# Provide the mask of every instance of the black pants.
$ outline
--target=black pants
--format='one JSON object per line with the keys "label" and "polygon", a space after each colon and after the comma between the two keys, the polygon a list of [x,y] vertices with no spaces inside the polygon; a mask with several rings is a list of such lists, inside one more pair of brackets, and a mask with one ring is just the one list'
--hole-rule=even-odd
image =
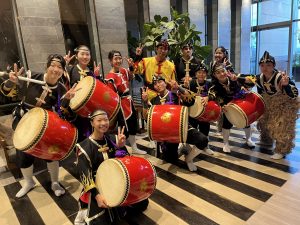
{"label": "black pants", "polygon": [[[208,146],[208,140],[207,136],[206,136],[196,129],[189,125],[188,133],[187,135],[187,139],[186,143],[193,145],[194,145],[199,149],[203,150],[204,149]],[[175,163],[178,159],[178,143],[173,143],[165,142],[161,144],[162,152],[163,154],[162,159],[166,161],[166,162]]]}
{"label": "black pants", "polygon": [[117,115],[117,117],[118,127],[122,127],[125,126],[125,134],[128,139],[129,134],[130,135],[136,135],[137,131],[138,122],[137,119],[137,113],[133,105],[132,106],[132,113],[130,117],[126,120],[126,123],[128,127],[128,131],[125,125],[125,120],[121,108],[119,111]]}
{"label": "black pants", "polygon": [[200,121],[196,119],[190,117],[189,120],[190,125],[196,129],[197,129],[203,134],[206,136],[208,136],[210,129],[210,123],[208,122]]}

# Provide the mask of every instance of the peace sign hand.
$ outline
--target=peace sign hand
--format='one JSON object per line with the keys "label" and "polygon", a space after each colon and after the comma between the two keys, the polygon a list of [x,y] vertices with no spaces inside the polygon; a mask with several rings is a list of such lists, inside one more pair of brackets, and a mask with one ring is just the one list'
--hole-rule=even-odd
{"label": "peace sign hand", "polygon": [[140,43],[138,47],[136,49],[136,55],[139,56],[142,54],[143,49],[144,45]]}
{"label": "peace sign hand", "polygon": [[147,94],[148,90],[148,86],[145,91],[145,88],[141,88],[142,90],[142,97],[143,101],[147,102],[148,100],[148,92]]}
{"label": "peace sign hand", "polygon": [[282,78],[280,81],[280,86],[287,86],[289,83],[289,77],[285,72],[281,72]]}
{"label": "peace sign hand", "polygon": [[75,83],[72,87],[72,88],[68,90],[69,91],[65,94],[64,98],[69,100],[73,98],[75,95],[75,93],[80,89],[77,89],[75,90],[77,83]]}
{"label": "peace sign hand", "polygon": [[121,148],[125,146],[126,140],[126,136],[124,134],[125,126],[123,126],[121,130],[121,127],[118,127],[118,131],[117,142],[118,147]]}
{"label": "peace sign hand", "polygon": [[9,80],[14,83],[17,84],[18,82],[18,76],[19,76],[24,72],[24,68],[23,67],[19,70],[18,71],[18,67],[16,63],[14,65],[14,71],[11,71],[9,74]]}
{"label": "peace sign hand", "polygon": [[71,54],[71,53],[72,52],[68,51],[68,54],[64,56],[64,61],[65,59],[67,66],[69,64],[71,60],[75,57],[75,53],[72,57]]}
{"label": "peace sign hand", "polygon": [[98,64],[98,66],[94,60],[94,75],[96,76],[100,76],[101,63]]}
{"label": "peace sign hand", "polygon": [[129,58],[125,56],[124,58],[127,62],[129,67],[134,65],[134,62],[132,58]]}

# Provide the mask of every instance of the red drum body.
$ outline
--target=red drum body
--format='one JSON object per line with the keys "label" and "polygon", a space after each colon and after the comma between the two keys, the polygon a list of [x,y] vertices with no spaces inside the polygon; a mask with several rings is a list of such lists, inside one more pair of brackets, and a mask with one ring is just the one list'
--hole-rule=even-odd
{"label": "red drum body", "polygon": [[200,96],[196,96],[195,103],[190,107],[189,108],[189,116],[196,119],[200,121],[209,122],[213,122],[218,120],[221,114],[221,107],[214,101],[208,101],[207,105],[205,106],[203,106]]}
{"label": "red drum body", "polygon": [[120,107],[120,99],[117,93],[116,93],[110,88],[100,81],[91,76],[87,76],[78,83],[76,87],[78,90],[73,98],[71,99],[70,104],[71,109],[81,116],[86,118],[90,114],[97,109],[101,109],[108,113],[109,120],[113,119],[117,114]]}
{"label": "red drum body", "polygon": [[97,171],[96,178],[96,185],[99,191],[105,198],[109,207],[122,206],[130,205],[141,201],[148,198],[152,194],[155,189],[156,185],[156,174],[155,170],[153,166],[149,161],[145,159],[140,157],[130,156],[126,156],[122,158],[108,159],[101,163]]}
{"label": "red drum body", "polygon": [[162,142],[165,141],[173,143],[185,143],[187,139],[188,123],[188,108],[184,106],[178,105],[155,105],[150,108],[148,114],[147,125],[148,131],[148,135],[150,139]]}
{"label": "red drum body", "polygon": [[61,119],[58,115],[53,112],[45,110],[41,108],[33,108],[22,117],[16,128],[13,138],[13,142],[16,149],[24,152],[39,158],[49,160],[62,160],[66,158],[74,147],[77,141],[78,132],[76,128],[72,124],[65,120]]}
{"label": "red drum body", "polygon": [[263,98],[259,94],[252,92],[246,94],[244,98],[240,99],[235,99],[233,100],[224,107],[224,112],[227,118],[232,124],[238,128],[243,128],[250,125],[252,123],[259,119],[260,116],[262,116],[265,110],[265,104]]}

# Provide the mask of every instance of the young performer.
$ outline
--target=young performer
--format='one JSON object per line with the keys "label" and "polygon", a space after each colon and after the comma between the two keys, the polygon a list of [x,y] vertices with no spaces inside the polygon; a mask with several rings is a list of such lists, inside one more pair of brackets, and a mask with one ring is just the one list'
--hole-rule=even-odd
{"label": "young performer", "polygon": [[[99,110],[95,110],[90,116],[90,121],[93,128],[93,132],[90,137],[87,138],[77,145],[77,153],[78,161],[77,166],[83,188],[79,201],[80,210],[76,217],[74,224],[79,225],[90,224],[88,225],[99,224],[110,224],[125,216],[126,210],[125,208],[109,208],[105,198],[97,189],[95,183],[95,178],[98,168],[103,161],[109,158],[122,157],[129,154],[125,146],[126,138],[124,134],[124,126],[122,129],[118,128],[117,143],[116,145],[106,134],[109,128],[109,120],[106,112]],[[148,200],[144,200],[130,207],[132,209],[138,211],[144,211],[148,205]]]}
{"label": "young performer", "polygon": [[[242,87],[245,83],[245,79],[241,78],[236,78],[234,75],[230,76],[225,68],[223,64],[215,63],[212,69],[212,86],[209,90],[208,97],[209,100],[213,100],[218,102],[222,106],[226,105],[233,99],[242,97],[244,91]],[[228,120],[223,113],[222,124],[222,131],[224,144],[223,151],[226,152],[231,152],[229,145],[229,140],[230,130],[233,126]],[[246,144],[250,147],[255,146],[251,140],[251,128],[246,126],[245,130],[246,138]]]}
{"label": "young performer", "polygon": [[[132,72],[122,67],[121,67],[123,60],[120,52],[115,50],[111,50],[108,55],[109,60],[112,67],[109,73],[105,76],[105,80],[108,86],[120,96],[121,100],[121,106],[117,116],[118,127],[126,126],[125,134],[128,139],[130,144],[132,148],[133,153],[138,154],[145,154],[148,152],[138,149],[136,144],[137,122],[137,115],[129,89],[130,80],[133,76]],[[130,59],[127,60],[130,65],[132,63]],[[129,67],[133,70],[132,66]]]}
{"label": "young performer", "polygon": [[[75,55],[71,56],[69,51],[69,53],[63,58],[66,60],[67,64],[67,73],[65,73],[65,77],[63,77],[64,83],[65,81],[66,86],[72,87],[75,83],[77,83],[85,77],[88,76],[92,76],[97,79],[100,79],[100,77],[95,75],[93,71],[89,69],[88,65],[89,65],[91,58],[90,50],[87,46],[83,45],[79,45],[74,51],[75,51]],[[78,115],[77,116],[73,123],[77,128],[78,130],[78,140],[79,142],[83,140],[90,135],[91,131],[91,128],[89,120]],[[73,65],[69,65],[70,61],[75,57],[77,62]],[[101,65],[96,66],[94,62],[94,71],[99,70],[100,66]]]}
{"label": "young performer", "polygon": [[[200,64],[194,69],[195,73],[195,79],[189,80],[191,81],[185,80],[184,85],[187,88],[191,91],[195,93],[196,93],[197,96],[206,97],[208,96],[208,92],[210,87],[211,87],[211,82],[206,80],[207,76],[208,70],[204,63],[200,62]],[[210,123],[208,122],[200,121],[196,119],[189,117],[189,123],[196,129],[197,129],[203,134],[208,137],[210,129]],[[204,150],[209,154],[214,154],[214,153],[211,149],[207,148]],[[207,103],[207,98],[203,98],[202,97],[204,108]]]}
{"label": "young performer", "polygon": [[[185,160],[190,171],[196,171],[197,167],[194,165],[193,160],[196,156],[200,154],[201,150],[205,150],[208,145],[208,138],[196,129],[189,125],[187,139],[188,144],[194,145],[190,151],[185,157]],[[167,85],[165,79],[161,76],[153,76],[153,85],[158,94],[155,98],[151,99],[148,106],[155,105],[168,104],[173,105],[171,104],[178,105],[180,100],[176,94],[166,89]],[[162,144],[163,158],[165,161],[173,163],[178,160],[178,144],[174,143],[166,143],[168,142]],[[191,100],[192,96],[184,90],[180,91],[184,92],[181,96],[181,100],[183,104],[188,106],[192,104]],[[148,96],[146,91],[144,91],[142,97],[144,101],[148,101]]]}
{"label": "young performer", "polygon": [[175,64],[177,80],[179,83],[183,83],[186,77],[188,80],[192,78],[196,78],[196,69],[201,63],[201,61],[193,56],[193,47],[192,43],[186,43],[182,45],[181,50],[181,57],[176,59],[174,63]]}
{"label": "young performer", "polygon": [[[60,55],[54,54],[48,56],[47,63],[47,68],[45,73],[31,73],[29,70],[27,74],[32,78],[45,84],[42,84],[30,82],[28,83],[17,78],[23,73],[23,67],[18,71],[17,65],[15,63],[14,72],[9,72],[9,79],[4,82],[0,85],[0,89],[2,93],[8,96],[14,96],[18,90],[18,93],[24,97],[21,104],[16,107],[13,113],[13,129],[15,129],[22,116],[30,109],[36,107],[41,107],[47,110],[52,110],[55,106],[59,114],[60,112],[61,114],[60,107],[68,107],[69,101],[75,94],[74,86],[67,93],[65,86],[61,83],[59,81],[64,72],[65,64],[65,59]],[[25,181],[25,185],[21,189],[16,195],[18,198],[23,196],[29,192],[35,185],[33,178],[33,164],[35,157],[21,151],[16,151],[17,160],[17,164],[21,169]],[[52,183],[51,188],[57,196],[63,195],[65,191],[58,182],[59,163],[57,160],[52,162],[47,162],[47,166],[50,173]],[[64,95],[64,99],[60,99],[63,97]]]}
{"label": "young performer", "polygon": [[259,144],[272,146],[275,139],[276,145],[274,150],[274,154],[270,157],[273,159],[280,159],[291,152],[294,146],[295,130],[298,108],[297,102],[298,90],[294,82],[283,72],[279,72],[275,67],[276,65],[275,58],[269,54],[269,52],[265,51],[259,62],[261,74],[256,75],[253,79],[246,79],[250,82],[256,82],[258,93],[261,94],[266,104],[266,108],[265,112],[258,122],[257,126],[260,131],[260,142]]}

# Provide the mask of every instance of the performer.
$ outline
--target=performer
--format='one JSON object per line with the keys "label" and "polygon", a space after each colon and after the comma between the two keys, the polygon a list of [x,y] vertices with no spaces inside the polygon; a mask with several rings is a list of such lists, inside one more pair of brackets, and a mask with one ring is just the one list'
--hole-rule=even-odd
{"label": "performer", "polygon": [[[63,58],[66,60],[67,66],[67,73],[65,73],[63,79],[67,87],[71,87],[76,83],[77,83],[85,77],[88,76],[92,76],[97,79],[100,79],[100,77],[95,75],[93,71],[90,70],[88,66],[90,62],[91,58],[90,50],[87,46],[83,45],[81,45],[74,49],[75,55],[71,56],[69,51],[67,55]],[[77,116],[74,121],[72,121],[75,126],[77,127],[78,131],[78,142],[82,141],[83,140],[90,135],[91,131],[91,128],[90,123],[88,119],[77,115]],[[77,62],[73,65],[69,65],[69,64],[72,60],[75,56]],[[94,62],[94,71],[99,71],[100,65],[96,66]]]}
{"label": "performer", "polygon": [[[164,77],[160,76],[153,76],[153,85],[155,89],[159,94],[158,96],[154,98],[149,102],[148,96],[146,91],[143,91],[142,97],[144,101],[148,102],[149,106],[154,105],[171,104],[178,105],[180,100],[184,105],[189,106],[193,104],[192,98],[193,100],[194,96],[189,93],[185,90],[181,88],[182,93],[179,100],[178,96],[173,92],[167,90],[167,84]],[[190,152],[185,156],[185,160],[190,171],[197,171],[197,167],[194,165],[193,160],[196,156],[200,154],[201,150],[205,150],[208,145],[208,138],[196,129],[189,125],[188,133],[186,142],[189,144],[194,145],[190,150]],[[168,162],[175,163],[178,159],[178,144],[174,143],[168,143],[167,142],[160,144],[163,152],[163,159]]]}
{"label": "performer", "polygon": [[108,86],[120,96],[121,100],[121,106],[117,116],[118,127],[126,126],[125,134],[128,139],[130,144],[132,148],[133,153],[138,154],[145,154],[148,152],[138,149],[136,144],[137,122],[137,113],[133,104],[132,98],[130,94],[129,83],[133,76],[132,72],[133,71],[132,60],[128,58],[128,62],[130,66],[131,71],[121,67],[123,60],[120,52],[115,50],[109,51],[108,57],[110,61],[112,68],[108,74],[106,75],[105,80]]}
{"label": "performer", "polygon": [[[233,74],[228,73],[223,64],[215,63],[212,69],[212,86],[209,90],[208,95],[208,100],[213,100],[217,102],[222,106],[228,104],[232,99],[237,98],[241,98],[245,91],[241,86],[246,85],[245,79],[237,77]],[[224,144],[223,151],[228,153],[231,152],[229,145],[229,140],[230,130],[233,126],[228,120],[223,113],[222,124],[222,131]],[[251,139],[251,130],[250,126],[245,128],[246,140],[246,144],[250,147],[254,146],[254,145]],[[250,85],[246,87],[250,87]]]}
{"label": "performer", "polygon": [[145,82],[145,86],[149,88],[149,92],[148,95],[149,99],[153,98],[153,97],[157,96],[157,93],[153,92],[154,88],[152,82],[153,74],[164,77],[167,82],[172,86],[176,82],[175,69],[175,65],[167,59],[168,52],[170,47],[166,40],[161,40],[156,46],[156,55],[153,57],[142,58],[141,56],[143,47],[141,46],[136,49],[136,53],[135,66],[134,74],[143,74]]}
{"label": "performer", "polygon": [[118,128],[117,143],[116,145],[105,133],[109,130],[109,120],[106,112],[99,110],[95,110],[90,116],[91,124],[93,128],[93,134],[80,143],[77,144],[77,166],[83,188],[79,201],[79,206],[80,208],[74,223],[76,225],[87,224],[91,225],[96,224],[110,224],[125,216],[127,210],[144,211],[148,205],[148,199],[135,204],[128,208],[109,208],[103,195],[100,194],[95,184],[95,178],[98,168],[103,161],[109,158],[122,157],[129,154],[125,146],[126,138],[124,134],[124,126],[122,129]]}
{"label": "performer", "polygon": [[[60,107],[68,108],[69,101],[75,94],[75,87],[71,88],[67,93],[65,86],[61,83],[59,81],[64,71],[65,65],[65,61],[61,55],[53,54],[47,58],[47,68],[45,73],[32,73],[28,71],[28,76],[36,80],[45,83],[43,84],[29,82],[25,82],[17,78],[23,73],[23,67],[18,71],[17,64],[14,65],[14,72],[9,72],[9,79],[4,82],[0,85],[0,89],[2,93],[8,96],[14,96],[17,91],[23,96],[22,102],[17,106],[13,112],[13,129],[15,129],[22,116],[30,109],[36,107],[41,107],[47,110],[53,110],[55,107],[59,114],[61,114]],[[21,169],[25,181],[25,185],[21,189],[15,196],[19,198],[27,194],[35,185],[33,178],[33,164],[35,157],[21,151],[17,151],[16,154],[17,160],[17,164]],[[47,166],[50,173],[52,183],[51,188],[57,196],[63,195],[65,191],[58,182],[59,162],[55,161],[52,162],[48,161]]]}
{"label": "performer", "polygon": [[279,72],[275,67],[276,65],[275,58],[269,54],[269,52],[265,51],[259,62],[261,74],[256,75],[254,80],[248,78],[247,81],[256,83],[257,87],[258,93],[261,94],[266,104],[266,108],[265,112],[258,122],[257,126],[260,131],[260,140],[259,144],[272,146],[275,139],[276,145],[274,150],[274,154],[270,157],[273,159],[280,159],[291,152],[294,146],[295,130],[298,109],[297,102],[298,90],[295,85],[284,72]]}
{"label": "performer", "polygon": [[233,65],[230,61],[229,59],[229,55],[227,50],[224,46],[220,46],[216,48],[214,52],[214,59],[210,64],[210,74],[212,78],[212,74],[213,68],[215,65],[216,64],[223,64],[226,70],[232,73],[234,73],[234,70]]}
{"label": "performer", "polygon": [[189,80],[193,78],[196,78],[196,69],[201,63],[201,61],[193,56],[193,47],[192,43],[186,43],[182,45],[181,49],[181,53],[182,57],[175,59],[175,62],[174,62],[176,70],[177,80],[180,83],[184,83],[184,80],[187,79]]}
{"label": "performer", "polygon": [[[207,76],[208,70],[204,63],[200,62],[194,70],[195,72],[196,79],[193,79],[189,81],[185,79],[184,86],[187,88],[191,91],[195,93],[196,93],[197,96],[201,96],[203,101],[203,106],[205,107],[207,103],[208,97],[207,99],[209,89],[211,86],[211,82],[206,80]],[[203,134],[208,137],[210,129],[210,123],[208,122],[200,121],[196,119],[189,117],[189,122],[191,126],[198,130]],[[205,150],[207,154],[213,155],[214,153],[212,150],[207,147]]]}

